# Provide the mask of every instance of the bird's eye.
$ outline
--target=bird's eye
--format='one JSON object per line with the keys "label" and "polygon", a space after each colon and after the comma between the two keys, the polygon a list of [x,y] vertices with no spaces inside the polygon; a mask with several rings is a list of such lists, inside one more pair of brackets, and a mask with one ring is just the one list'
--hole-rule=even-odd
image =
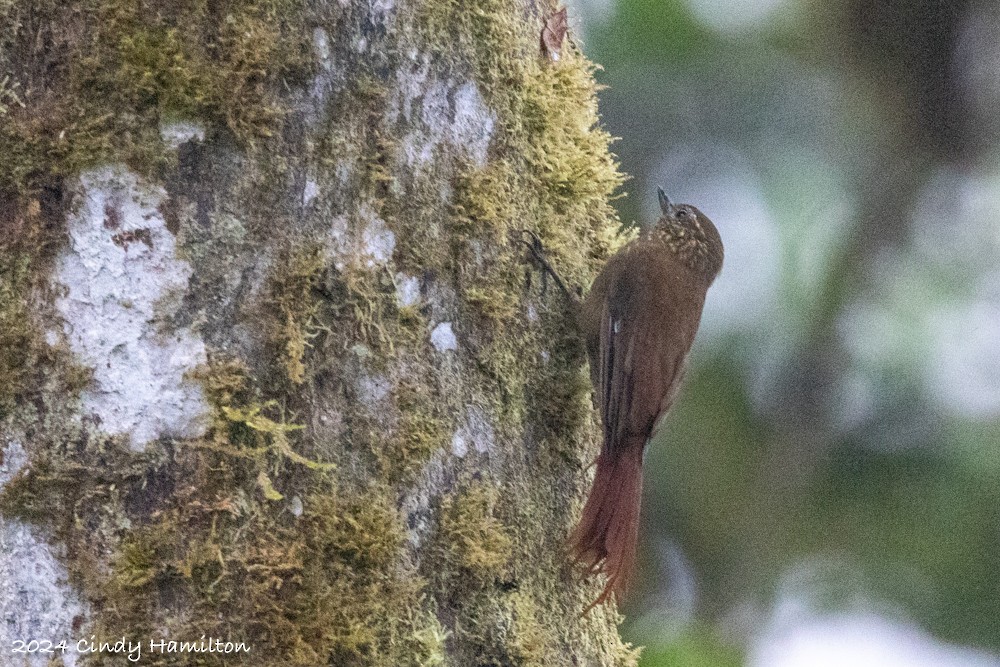
{"label": "bird's eye", "polygon": [[689,215],[689,213],[685,208],[684,210],[683,208],[678,210],[676,215],[678,219],[683,220],[687,219]]}

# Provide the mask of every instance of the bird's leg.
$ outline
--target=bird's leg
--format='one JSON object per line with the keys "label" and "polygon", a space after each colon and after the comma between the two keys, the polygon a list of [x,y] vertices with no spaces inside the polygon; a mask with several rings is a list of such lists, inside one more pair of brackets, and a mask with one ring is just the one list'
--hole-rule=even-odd
{"label": "bird's leg", "polygon": [[535,262],[540,265],[544,272],[552,277],[556,284],[574,307],[580,305],[580,296],[571,292],[547,259],[541,239],[532,230],[522,229],[521,233],[530,237],[530,241],[522,237],[520,240],[528,249],[531,253]]}

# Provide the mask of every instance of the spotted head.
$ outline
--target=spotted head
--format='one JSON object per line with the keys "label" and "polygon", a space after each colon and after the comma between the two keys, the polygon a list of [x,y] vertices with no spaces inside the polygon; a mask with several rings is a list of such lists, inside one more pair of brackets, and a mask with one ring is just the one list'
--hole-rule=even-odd
{"label": "spotted head", "polygon": [[658,188],[658,197],[662,215],[649,233],[658,240],[662,242],[685,264],[712,282],[722,268],[724,253],[722,241],[717,229],[710,219],[696,207],[688,204],[675,204],[667,197],[662,188]]}

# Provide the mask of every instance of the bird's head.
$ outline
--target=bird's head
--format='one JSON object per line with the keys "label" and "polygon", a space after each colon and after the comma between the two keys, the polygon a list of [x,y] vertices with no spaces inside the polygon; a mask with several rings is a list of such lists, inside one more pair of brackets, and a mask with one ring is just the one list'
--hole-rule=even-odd
{"label": "bird's head", "polygon": [[662,188],[658,188],[658,197],[662,215],[651,230],[651,235],[662,241],[683,262],[691,268],[704,276],[711,282],[721,270],[724,254],[722,240],[715,226],[707,216],[694,206],[687,204],[675,204],[667,197]]}

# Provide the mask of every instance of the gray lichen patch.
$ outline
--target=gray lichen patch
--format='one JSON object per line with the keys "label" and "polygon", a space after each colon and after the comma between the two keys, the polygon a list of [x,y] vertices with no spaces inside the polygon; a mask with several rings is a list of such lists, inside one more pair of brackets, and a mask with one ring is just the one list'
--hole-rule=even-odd
{"label": "gray lichen patch", "polygon": [[319,194],[319,187],[317,182],[311,178],[306,180],[303,190],[302,201],[305,207],[309,206]]}
{"label": "gray lichen patch", "polygon": [[16,475],[28,462],[28,455],[19,440],[13,439],[0,449],[0,489]]}
{"label": "gray lichen patch", "polygon": [[97,417],[100,429],[108,434],[129,436],[132,448],[140,451],[147,443],[162,436],[197,437],[205,432],[209,410],[199,385],[184,379],[185,373],[206,362],[205,346],[199,336],[188,328],[172,326],[171,318],[178,310],[192,272],[188,264],[175,256],[175,242],[160,210],[165,194],[161,188],[146,184],[124,167],[108,167],[83,173],[78,181],[75,210],[67,220],[70,243],[57,262],[55,280],[64,290],[54,305],[63,319],[63,332],[78,360],[93,370],[93,385],[82,393],[83,414]]}
{"label": "gray lichen patch", "polygon": [[385,399],[391,390],[392,386],[388,378],[383,376],[377,376],[363,375],[358,378],[357,385],[359,398],[364,405],[370,409],[376,409],[379,403]]}
{"label": "gray lichen patch", "polygon": [[435,80],[431,77],[429,59],[414,53],[413,60],[409,67],[401,67],[397,73],[397,85],[389,105],[389,123],[401,120],[414,129],[403,137],[401,144],[405,162],[408,167],[421,169],[431,167],[441,151],[449,155],[462,154],[473,164],[480,166],[486,163],[487,153],[497,121],[496,113],[487,106],[475,83],[470,81]]}
{"label": "gray lichen patch", "polygon": [[394,234],[386,225],[385,221],[378,216],[371,206],[363,205],[359,209],[359,218],[363,226],[362,239],[362,250],[360,254],[364,256],[365,265],[369,268],[385,263],[391,259],[396,242]]}
{"label": "gray lichen patch", "polygon": [[396,246],[396,238],[394,233],[369,203],[362,203],[357,206],[355,215],[349,217],[345,215],[335,215],[330,218],[324,240],[325,251],[338,271],[350,267],[372,269],[385,264],[391,260]]}
{"label": "gray lichen patch", "polygon": [[496,439],[495,430],[489,419],[487,414],[482,408],[475,406],[469,406],[465,412],[463,421],[453,435],[451,444],[453,454],[461,458],[465,456],[471,447],[478,453],[485,453],[490,451],[494,448]]}
{"label": "gray lichen patch", "polygon": [[338,73],[332,58],[329,34],[323,27],[315,27],[312,32],[312,45],[314,56],[318,66],[318,71],[311,84],[310,96],[313,108],[312,120],[317,120],[325,106],[334,88]]}

